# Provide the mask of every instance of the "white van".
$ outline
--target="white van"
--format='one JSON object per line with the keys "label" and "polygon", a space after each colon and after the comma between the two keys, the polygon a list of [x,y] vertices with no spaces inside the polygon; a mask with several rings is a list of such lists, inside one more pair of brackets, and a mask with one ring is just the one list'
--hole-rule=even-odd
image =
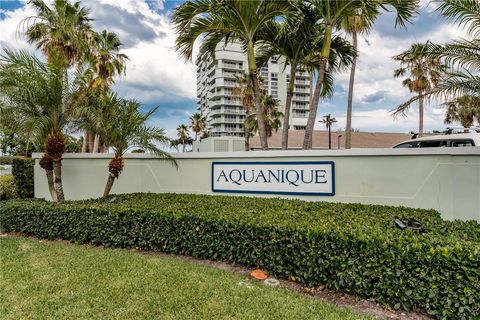
{"label": "white van", "polygon": [[475,146],[480,147],[480,133],[458,133],[460,134],[439,135],[429,136],[413,139],[399,143],[392,148],[418,148],[441,147],[468,147]]}

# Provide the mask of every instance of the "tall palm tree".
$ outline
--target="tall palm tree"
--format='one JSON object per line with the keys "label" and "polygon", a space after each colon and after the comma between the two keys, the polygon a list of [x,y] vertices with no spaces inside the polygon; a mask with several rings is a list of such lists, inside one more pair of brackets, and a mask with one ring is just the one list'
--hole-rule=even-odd
{"label": "tall palm tree", "polygon": [[247,57],[248,70],[253,82],[254,101],[256,106],[260,138],[262,150],[268,150],[268,145],[265,126],[261,113],[261,97],[257,74],[257,67],[255,59],[255,46],[262,44],[258,39],[260,34],[273,23],[277,20],[286,18],[299,12],[291,1],[262,0],[200,0],[185,2],[176,9],[173,16],[173,22],[177,33],[176,48],[186,58],[191,58],[195,40],[200,37],[204,37],[200,52],[207,52],[213,55],[219,43],[224,42],[239,41],[244,49]]}
{"label": "tall palm tree", "polygon": [[475,121],[480,122],[480,97],[468,96],[461,96],[447,102],[444,104],[447,108],[445,120],[444,120],[446,124],[450,124],[457,121],[461,123],[461,124],[465,130],[473,125]]}
{"label": "tall palm tree", "polygon": [[126,54],[120,53],[120,48],[122,44],[116,33],[103,30],[101,33],[95,34],[94,38],[95,42],[95,46],[93,48],[93,62],[95,66],[95,77],[92,86],[95,87],[107,88],[113,81],[113,76],[124,74],[126,66],[125,64],[128,57]]}
{"label": "tall palm tree", "polygon": [[190,118],[192,131],[196,132],[195,133],[195,141],[197,141],[198,135],[200,133],[204,131],[206,127],[206,117],[201,114],[203,113],[196,112],[198,113],[194,113]]}
{"label": "tall palm tree", "polygon": [[[418,1],[414,0],[405,0],[403,1],[379,1],[366,1],[362,7],[355,10],[354,15],[345,17],[345,18],[342,22],[342,29],[351,35],[353,45],[356,51],[358,51],[358,35],[368,33],[374,25],[375,21],[380,14],[381,5],[388,5],[392,6],[396,9],[399,8],[398,15],[402,16],[405,21],[409,20],[414,11],[410,10],[417,6]],[[345,149],[351,149],[351,139],[352,125],[351,127],[353,108],[353,97],[355,76],[357,57],[355,57],[351,66],[349,83],[347,109],[345,136]],[[407,11],[402,8],[410,6]],[[404,23],[399,25],[403,27]]]}
{"label": "tall palm tree", "polygon": [[420,47],[416,54],[425,58],[430,58],[439,59],[448,66],[450,71],[446,73],[437,86],[422,95],[416,95],[397,108],[403,108],[420,99],[439,99],[459,97],[465,95],[476,96],[480,96],[480,77],[479,73],[480,67],[480,3],[476,0],[443,0],[438,7],[437,11],[447,18],[454,21],[462,28],[467,30],[469,37],[455,40],[445,44],[437,44],[430,42],[425,43],[423,47]]}
{"label": "tall palm tree", "polygon": [[[394,60],[400,62],[403,66],[394,71],[394,77],[402,77],[408,72],[410,76],[403,80],[402,85],[408,88],[410,92],[416,93],[419,98],[418,100],[419,112],[419,128],[418,132],[420,137],[423,135],[424,109],[424,94],[432,90],[437,86],[446,70],[446,67],[439,58],[429,57],[425,57],[421,54],[417,54],[425,50],[425,44],[413,44],[409,49],[394,57]],[[401,104],[394,112],[394,114],[404,114],[409,108],[411,104]]]}
{"label": "tall palm tree", "polygon": [[50,63],[45,63],[25,51],[18,51],[4,50],[4,54],[0,55],[0,93],[1,99],[7,99],[9,103],[1,106],[5,109],[14,108],[16,113],[21,114],[19,125],[33,143],[44,148],[44,155],[40,162],[40,166],[45,169],[52,199],[59,202],[64,200],[61,165],[62,156],[65,150],[65,134],[71,129],[70,124],[75,117],[79,104],[77,100],[77,93],[82,89],[78,87],[82,82],[78,80],[79,74],[65,75],[64,70],[65,62],[63,56],[50,56]]}
{"label": "tall palm tree", "polygon": [[[267,137],[271,137],[274,131],[277,132],[282,124],[283,113],[278,110],[279,104],[278,100],[269,95],[265,95],[262,99],[262,109],[263,117],[266,128],[267,133]],[[249,127],[250,132],[258,132],[258,123],[256,113],[250,115],[247,119],[245,124]]]}
{"label": "tall palm tree", "polygon": [[322,120],[318,121],[324,124],[325,124],[328,131],[329,143],[329,149],[331,149],[331,128],[333,124],[337,122],[336,118],[332,117],[331,114],[330,114],[323,116]]}
{"label": "tall palm tree", "polygon": [[294,27],[285,28],[279,23],[274,23],[271,28],[267,29],[262,35],[266,43],[261,49],[258,60],[260,65],[267,63],[270,58],[277,56],[281,56],[285,58],[285,63],[289,65],[289,80],[287,88],[287,93],[284,112],[282,131],[282,149],[286,150],[288,147],[288,134],[292,101],[293,93],[295,88],[296,76],[296,72],[300,69],[305,69],[304,63],[309,51],[312,40],[311,34],[314,33],[315,21],[307,14],[303,14],[296,22]]}
{"label": "tall palm tree", "polygon": [[134,100],[117,99],[117,103],[111,106],[111,111],[114,116],[115,121],[108,120],[101,124],[100,137],[114,150],[114,156],[109,163],[109,176],[103,194],[104,198],[108,196],[116,178],[117,180],[124,167],[123,156],[129,148],[138,148],[161,156],[176,165],[176,163],[169,154],[160,149],[158,145],[168,146],[169,140],[165,135],[164,130],[148,125],[147,122],[156,109],[153,109],[144,114],[140,110],[141,104]]}
{"label": "tall palm tree", "polygon": [[67,0],[55,0],[50,8],[43,0],[31,0],[29,3],[37,13],[35,16],[28,17],[21,22],[22,26],[26,27],[26,35],[29,43],[35,43],[38,49],[42,50],[49,61],[59,54],[64,57],[65,66],[70,66],[80,60],[89,49],[90,44],[93,39],[93,33],[90,23],[91,20],[88,15],[88,10],[80,5],[80,2],[71,3]]}
{"label": "tall palm tree", "polygon": [[188,129],[188,126],[184,124],[180,124],[177,128],[176,131],[177,129],[178,144],[181,144],[182,146],[182,152],[185,152],[186,150],[186,146],[188,145],[192,145],[193,141],[194,140],[190,137]]}
{"label": "tall palm tree", "polygon": [[[359,0],[331,0],[327,1],[321,0],[307,0],[308,7],[317,14],[323,34],[323,42],[321,50],[318,51],[319,61],[317,68],[317,77],[314,92],[311,98],[309,115],[304,138],[303,149],[311,149],[312,145],[312,138],[322,84],[326,73],[330,54],[333,35],[336,30],[347,17],[354,16],[357,11],[365,6],[369,1]],[[411,5],[410,1],[383,0],[374,2],[379,4],[382,9],[388,4],[395,4],[397,10],[396,25],[404,25],[406,21],[415,14],[416,6]]]}

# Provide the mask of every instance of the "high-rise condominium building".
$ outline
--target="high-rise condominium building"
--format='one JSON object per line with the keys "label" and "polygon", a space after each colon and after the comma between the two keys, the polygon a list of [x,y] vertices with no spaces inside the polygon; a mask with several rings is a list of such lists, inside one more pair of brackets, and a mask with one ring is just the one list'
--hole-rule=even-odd
{"label": "high-rise condominium building", "polygon": [[[246,74],[248,65],[240,44],[236,43],[225,45],[223,43],[216,48],[215,60],[205,55],[199,55],[196,61],[197,69],[197,87],[198,109],[207,119],[207,127],[212,137],[227,136],[235,136],[242,137],[244,133],[244,127],[245,112],[240,96],[234,95],[233,90],[237,83],[235,75]],[[285,67],[284,59],[272,59],[260,71],[264,87],[270,95],[279,100],[279,109],[284,113],[287,89],[290,78],[290,69],[288,65]],[[289,130],[304,130],[306,125],[308,114],[310,95],[310,75],[304,71],[297,71],[296,76],[294,93],[292,101]]]}

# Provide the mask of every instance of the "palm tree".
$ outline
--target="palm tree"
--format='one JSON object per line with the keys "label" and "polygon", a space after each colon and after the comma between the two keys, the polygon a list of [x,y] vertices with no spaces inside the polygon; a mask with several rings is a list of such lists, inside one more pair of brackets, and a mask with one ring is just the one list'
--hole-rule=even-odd
{"label": "palm tree", "polygon": [[480,97],[468,96],[461,96],[447,102],[444,104],[447,108],[445,120],[445,124],[450,124],[456,121],[460,122],[463,127],[468,132],[467,128],[471,127],[475,121],[480,122]]}
{"label": "palm tree", "polygon": [[88,10],[80,6],[80,2],[71,3],[67,0],[54,0],[52,9],[42,0],[32,0],[29,2],[37,13],[37,15],[26,18],[20,23],[26,28],[26,35],[29,43],[35,43],[38,49],[42,50],[46,56],[48,61],[50,61],[59,54],[64,57],[65,66],[70,66],[82,59],[92,42],[93,36],[93,32],[90,25],[91,20],[88,16]]}
{"label": "palm tree", "polygon": [[[358,35],[364,33],[368,33],[374,25],[376,19],[380,14],[380,10],[383,2],[367,1],[362,8],[358,8],[352,16],[347,16],[342,22],[342,29],[351,35],[353,45],[356,51],[358,51]],[[347,109],[345,136],[345,149],[351,149],[351,127],[353,108],[353,96],[356,66],[357,57],[355,57],[353,61],[350,73],[348,96]],[[407,0],[405,1],[390,1],[387,3],[395,8],[399,7],[397,11],[398,15],[403,17],[405,21],[409,20],[414,11],[411,9],[417,6],[417,0]],[[402,10],[405,6],[409,10]],[[404,26],[402,23],[400,26]]]}
{"label": "palm tree", "polygon": [[[425,44],[413,44],[408,50],[394,57],[394,60],[398,61],[404,66],[394,71],[394,76],[399,77],[403,76],[408,72],[410,76],[402,81],[402,85],[408,88],[410,92],[416,93],[419,98],[418,100],[419,112],[419,131],[418,131],[420,138],[423,134],[424,108],[424,94],[434,89],[438,84],[441,78],[446,71],[446,67],[439,58],[427,57],[417,53],[423,52],[425,48]],[[396,108],[393,114],[404,114],[409,109],[410,105],[405,103]]]}
{"label": "palm tree", "polygon": [[322,117],[324,118],[318,122],[320,122],[326,125],[327,131],[328,129],[329,143],[329,149],[331,149],[331,128],[333,124],[337,122],[337,120],[329,114]]}
{"label": "palm tree", "polygon": [[203,113],[197,113],[199,112],[195,113],[190,117],[191,125],[192,130],[195,132],[195,141],[197,141],[198,135],[200,133],[204,131],[206,127],[206,117],[201,114]]}
{"label": "palm tree", "polygon": [[202,36],[203,40],[201,51],[214,55],[217,45],[223,41],[227,42],[239,41],[246,52],[249,73],[252,79],[254,98],[256,109],[262,150],[268,150],[268,145],[266,131],[261,112],[261,97],[257,74],[257,67],[255,59],[255,46],[262,44],[258,39],[260,34],[277,20],[286,18],[298,12],[297,8],[289,1],[263,0],[200,0],[198,1],[188,1],[179,6],[174,12],[173,21],[177,33],[176,48],[183,56],[191,60],[194,44],[196,39]]}
{"label": "palm tree", "polygon": [[104,190],[103,197],[108,197],[115,180],[118,179],[120,174],[124,168],[123,156],[129,148],[138,148],[153,153],[171,161],[176,165],[176,163],[169,154],[159,149],[158,144],[168,146],[169,140],[165,135],[163,129],[158,128],[147,125],[147,122],[152,114],[156,111],[156,108],[144,114],[140,110],[141,104],[134,100],[119,99],[115,105],[111,106],[111,111],[114,116],[115,121],[108,120],[100,125],[100,137],[114,150],[114,156],[109,163],[109,176]]}
{"label": "palm tree", "polygon": [[[232,96],[235,98],[240,98],[245,112],[244,125],[245,151],[250,151],[250,144],[249,142],[251,134],[249,127],[246,123],[251,114],[252,110],[254,110],[254,101],[253,82],[250,75],[242,74],[240,75],[235,75],[236,84],[232,91]],[[264,91],[261,79],[259,79],[260,91],[262,94]]]}
{"label": "palm tree", "polygon": [[478,73],[480,69],[480,3],[476,0],[443,0],[437,9],[439,13],[459,24],[459,26],[466,29],[470,36],[471,40],[467,38],[459,39],[453,41],[445,44],[437,44],[428,42],[415,53],[424,58],[442,59],[440,60],[449,67],[450,72],[446,73],[437,86],[422,95],[415,96],[397,108],[402,108],[420,99],[427,99],[450,98],[459,97],[465,95],[476,96],[480,96],[480,76]]}
{"label": "palm tree", "polygon": [[264,40],[267,43],[261,48],[261,52],[258,59],[260,65],[268,62],[271,57],[281,56],[285,58],[285,63],[289,65],[289,80],[287,88],[287,92],[283,122],[282,133],[282,149],[286,150],[288,147],[288,134],[293,93],[295,88],[296,72],[300,69],[305,69],[304,63],[306,58],[309,53],[308,49],[313,41],[311,36],[314,31],[315,23],[308,15],[303,15],[300,21],[297,21],[295,28],[284,28],[280,23],[275,23],[272,28],[267,29],[263,34]]}
{"label": "palm tree", "polygon": [[71,122],[76,116],[77,109],[79,108],[78,95],[82,82],[78,79],[82,77],[77,72],[70,75],[64,73],[65,59],[59,55],[50,57],[50,63],[45,63],[25,51],[4,50],[4,54],[0,56],[0,98],[8,100],[9,104],[2,105],[4,113],[13,108],[17,114],[21,114],[18,125],[27,135],[32,142],[39,146],[43,146],[45,153],[39,164],[46,172],[50,192],[53,200],[60,201],[64,200],[61,165],[62,156],[65,151],[65,135],[71,128]]}
{"label": "palm tree", "polygon": [[100,33],[95,35],[95,45],[93,48],[93,62],[95,66],[95,72],[96,76],[93,80],[92,86],[95,87],[99,86],[102,88],[106,88],[113,83],[113,77],[116,75],[120,75],[125,73],[125,64],[128,59],[127,55],[119,52],[122,44],[116,33],[104,30]]}
{"label": "palm tree", "polygon": [[192,145],[193,141],[194,140],[190,137],[188,129],[188,126],[184,124],[180,124],[177,128],[178,144],[181,144],[182,146],[182,152],[185,152],[186,150],[186,146],[188,145]]}
{"label": "palm tree", "polygon": [[[278,111],[279,101],[271,96],[266,94],[262,99],[262,109],[263,117],[266,128],[267,133],[267,137],[271,137],[274,131],[278,131],[282,124],[281,120],[283,116],[282,112]],[[247,118],[245,123],[249,128],[250,132],[258,132],[258,123],[256,113],[253,113]]]}
{"label": "palm tree", "polygon": [[[309,115],[304,138],[303,149],[311,149],[313,132],[321,89],[327,69],[331,48],[334,30],[338,26],[348,17],[354,16],[356,12],[364,7],[369,1],[357,0],[332,0],[328,1],[318,0],[308,0],[307,3],[310,9],[314,11],[317,15],[323,35],[323,41],[321,49],[317,53],[319,60],[318,64],[316,68],[317,76],[314,92],[311,98]],[[396,25],[404,25],[407,19],[413,16],[415,12],[416,6],[412,6],[410,1],[385,0],[383,1],[374,1],[383,9],[389,4],[395,5],[397,10]]]}

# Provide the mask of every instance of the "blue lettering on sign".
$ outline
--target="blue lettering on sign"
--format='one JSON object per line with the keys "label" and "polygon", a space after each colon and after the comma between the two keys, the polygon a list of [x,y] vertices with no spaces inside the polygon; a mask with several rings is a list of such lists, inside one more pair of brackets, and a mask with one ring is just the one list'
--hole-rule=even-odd
{"label": "blue lettering on sign", "polygon": [[[334,195],[334,162],[212,162],[212,191],[250,193],[272,193],[277,194]],[[330,178],[326,169],[306,169],[301,168],[283,169],[248,169],[238,168],[221,169],[215,177],[214,165],[227,165],[231,166],[236,164],[240,166],[251,165],[293,165],[307,165],[321,165],[325,168],[326,165],[331,167],[330,174]],[[214,181],[218,183],[225,183],[238,186],[251,185],[277,184],[289,186],[291,191],[280,191],[244,190],[245,188],[238,190],[219,190],[214,188]],[[295,192],[295,190],[302,186],[315,184],[319,185],[323,185],[331,183],[331,192]]]}

